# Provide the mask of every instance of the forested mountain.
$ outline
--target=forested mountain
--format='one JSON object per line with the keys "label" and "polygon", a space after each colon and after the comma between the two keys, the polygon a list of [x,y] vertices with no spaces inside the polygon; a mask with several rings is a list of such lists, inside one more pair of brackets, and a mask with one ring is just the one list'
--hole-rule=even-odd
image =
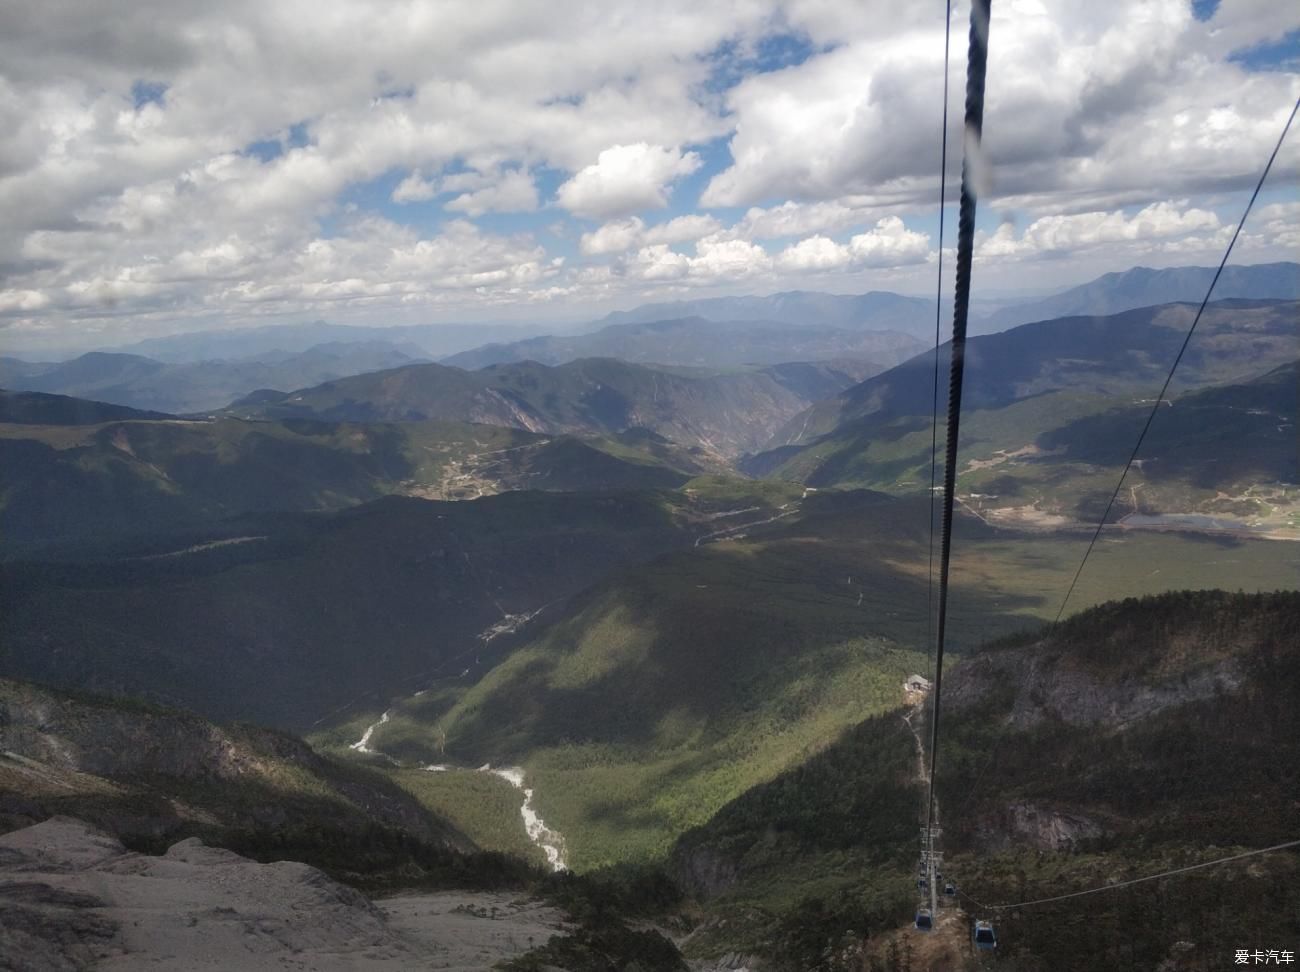
{"label": "forested mountain", "polygon": [[144,411],[118,405],[66,396],[34,392],[11,392],[0,389],[0,424],[59,426],[78,425],[95,425],[114,421],[133,420],[169,420],[174,417],[165,413]]}
{"label": "forested mountain", "polygon": [[574,494],[523,492],[463,504],[393,497],[331,515],[252,515],[212,527],[164,532],[109,548],[80,550],[74,562],[11,563],[0,569],[0,663],[11,676],[150,699],[191,708],[210,717],[300,728],[334,711],[463,673],[493,631],[507,631],[534,613],[585,588],[613,569],[692,542],[703,529],[693,524],[684,499],[670,494]]}
{"label": "forested mountain", "polygon": [[[957,904],[970,916],[994,919],[1000,937],[999,960],[1028,968],[1110,969],[1127,960],[1152,969],[1179,952],[1179,942],[1216,942],[1242,935],[1298,937],[1293,915],[1295,858],[1284,855],[1109,893],[995,913],[980,904],[1050,897],[1277,843],[1292,837],[1296,720],[1290,700],[1300,662],[1291,632],[1300,611],[1300,595],[1199,592],[1107,603],[1054,628],[983,646],[955,665],[944,687],[944,729],[938,763],[938,793],[947,854],[941,871],[962,892]],[[803,969],[838,945],[842,961],[824,968],[850,969],[855,956],[885,964],[900,944],[891,930],[908,922],[914,900],[915,816],[922,797],[916,737],[926,713],[898,709],[860,724],[809,761],[744,794],[678,841],[672,858],[677,876],[712,905],[714,925],[695,942],[696,955],[717,955],[748,942],[780,957],[778,969]],[[1233,906],[1222,906],[1223,887],[1231,888]]]}
{"label": "forested mountain", "polygon": [[595,439],[539,434],[511,428],[460,423],[345,423],[298,420],[251,422],[237,419],[179,420],[71,398],[24,393],[0,397],[1,414],[0,431],[0,558],[54,546],[151,533],[184,525],[208,524],[249,512],[337,510],[392,494],[435,499],[468,499],[519,489],[558,491],[678,487],[697,475],[720,470],[712,457],[681,448],[643,429]]}
{"label": "forested mountain", "polygon": [[[1173,305],[1103,318],[1078,318],[1033,325],[970,340],[963,404],[960,488],[981,511],[1012,509],[1054,517],[1057,525],[1097,516],[1151,409],[1194,307]],[[1167,403],[1156,415],[1131,485],[1140,490],[1119,512],[1268,513],[1268,493],[1295,481],[1294,303],[1228,302],[1211,305],[1180,366]],[[745,460],[741,465],[752,474],[802,481],[812,486],[859,485],[894,491],[923,489],[929,478],[931,361],[923,355],[847,391],[793,420],[779,437],[793,442]]]}
{"label": "forested mountain", "polygon": [[[1130,311],[1105,317],[1070,317],[1021,326],[1006,332],[973,338],[968,342],[962,405],[972,411],[1006,406],[1023,399],[1059,391],[1105,395],[1126,394],[1141,390],[1158,391],[1198,308],[1184,303]],[[1300,303],[1265,301],[1221,301],[1210,306],[1202,317],[1195,340],[1178,366],[1179,385],[1185,388],[1251,378],[1294,360],[1294,324]],[[778,445],[799,445],[853,422],[930,415],[933,404],[933,352],[921,355],[845,391],[791,422],[778,436]],[[940,352],[940,376],[947,374],[946,344]]]}
{"label": "forested mountain", "polygon": [[385,830],[449,851],[473,851],[470,841],[380,774],[344,761],[321,756],[298,738],[248,725],[221,727],[188,712],[81,693],[70,693],[0,678],[0,705],[6,715],[0,727],[0,821],[5,831],[62,812],[110,829],[119,837],[142,845],[196,835],[239,845],[254,831],[282,822],[285,847],[315,858],[325,852],[325,840],[312,847],[313,834],[363,841]]}

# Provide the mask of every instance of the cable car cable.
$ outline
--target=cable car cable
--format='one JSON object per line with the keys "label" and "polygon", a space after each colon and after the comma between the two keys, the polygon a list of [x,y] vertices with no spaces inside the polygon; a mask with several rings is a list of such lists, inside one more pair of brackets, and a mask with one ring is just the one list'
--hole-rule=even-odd
{"label": "cable car cable", "polygon": [[946,627],[946,615],[951,554],[951,539],[961,401],[977,200],[972,155],[979,151],[982,134],[991,0],[974,0],[971,6],[965,106],[965,143],[963,156],[959,213],[957,258],[947,417],[938,607],[936,637],[935,679],[931,696],[932,719],[925,835],[929,849],[933,851],[936,764],[940,724],[940,707]]}
{"label": "cable car cable", "polygon": [[933,600],[934,590],[935,485],[937,464],[937,424],[939,389],[939,365],[941,338],[943,255],[946,203],[947,145],[949,94],[950,42],[952,15],[952,1],[946,2],[942,123],[941,138],[941,171],[939,201],[938,260],[936,284],[935,333],[933,362],[932,409],[929,495],[929,560],[928,569],[926,646],[933,643],[934,607]]}

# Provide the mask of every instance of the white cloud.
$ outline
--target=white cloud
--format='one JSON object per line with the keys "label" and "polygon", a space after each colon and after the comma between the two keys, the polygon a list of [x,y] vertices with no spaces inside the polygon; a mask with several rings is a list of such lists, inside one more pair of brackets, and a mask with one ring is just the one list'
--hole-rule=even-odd
{"label": "white cloud", "polygon": [[840,244],[822,235],[810,237],[788,247],[778,255],[778,266],[789,271],[831,271],[850,267],[896,267],[926,262],[930,255],[930,243],[927,235],[907,229],[899,217],[887,217],[878,221],[873,230],[852,236],[847,244]]}
{"label": "white cloud", "polygon": [[1187,207],[1187,201],[1154,203],[1129,217],[1120,211],[1045,216],[1033,222],[1018,237],[1010,224],[1002,224],[994,234],[978,240],[980,255],[986,257],[1069,252],[1113,243],[1167,240],[1220,229],[1220,221],[1212,211]]}
{"label": "white cloud", "polygon": [[803,240],[786,248],[778,257],[778,263],[783,269],[797,271],[807,270],[820,271],[840,269],[847,266],[850,261],[849,249],[824,236],[817,235]]}
{"label": "white cloud", "polygon": [[717,219],[710,215],[689,214],[677,217],[667,222],[650,227],[645,232],[644,237],[648,243],[666,243],[672,245],[696,240],[717,234],[722,230],[722,226]]}
{"label": "white cloud", "polygon": [[[1141,5],[1075,4],[1060,0],[1025,0],[993,6],[984,142],[993,178],[992,201],[1008,207],[1073,209],[1149,201],[1171,193],[1246,187],[1257,173],[1300,90],[1300,76],[1283,71],[1251,72],[1227,59],[1229,51],[1300,28],[1300,7],[1252,0],[1226,1],[1209,24],[1193,20],[1187,0],[1155,0]],[[771,199],[833,200],[857,193],[865,206],[933,205],[939,175],[941,26],[909,9],[909,20],[890,31],[851,33],[840,46],[792,68],[748,77],[726,95],[736,128],[730,144],[733,163],[712,178],[701,200],[709,206],[745,205]],[[963,58],[953,58],[949,143],[952,181],[960,161]],[[1293,159],[1285,170],[1293,180],[1299,168]]]}
{"label": "white cloud", "polygon": [[770,239],[797,236],[818,232],[834,232],[849,229],[867,222],[875,207],[860,204],[859,198],[847,197],[843,199],[806,203],[788,200],[774,207],[751,207],[735,228],[736,233],[745,239]]}
{"label": "white cloud", "polygon": [[683,153],[678,149],[638,142],[632,144],[612,146],[601,151],[595,163],[584,167],[557,189],[557,201],[563,207],[578,216],[601,219],[630,215],[637,211],[666,207],[670,184],[676,179],[696,171],[702,162],[694,152]]}
{"label": "white cloud", "polygon": [[660,243],[644,247],[626,261],[626,271],[631,277],[645,281],[690,280],[695,283],[711,283],[723,280],[731,281],[748,279],[771,271],[774,265],[771,258],[762,247],[739,240],[710,237],[696,242],[694,255],[690,256],[674,251],[666,244]]}
{"label": "white cloud", "polygon": [[674,245],[721,233],[723,226],[717,219],[708,215],[687,214],[648,228],[638,216],[607,222],[595,230],[582,235],[579,246],[583,255],[596,255],[622,253],[635,248],[660,244]]}
{"label": "white cloud", "polygon": [[421,202],[430,200],[439,195],[440,191],[437,181],[426,179],[419,170],[415,170],[400,182],[391,195],[391,200],[398,203]]}
{"label": "white cloud", "polygon": [[538,209],[538,193],[532,177],[524,170],[512,170],[506,172],[492,184],[458,196],[448,202],[444,208],[448,210],[462,212],[475,217],[488,212],[526,212]]}
{"label": "white cloud", "polygon": [[[45,0],[0,6],[0,298],[5,333],[96,333],[101,344],[143,328],[263,314],[399,313],[553,301],[607,300],[693,286],[761,289],[809,273],[890,286],[927,257],[929,240],[904,226],[934,218],[943,19],[938,7],[871,0],[663,0],[656,4],[529,4],[511,0],[483,4],[326,0],[308,7],[241,0],[140,0],[126,6]],[[1271,0],[1223,0],[1208,24],[1192,19],[1187,0],[1082,5],[1064,0],[1011,0],[994,6],[986,130],[994,183],[986,202],[1011,213],[1026,230],[999,229],[980,253],[1012,262],[1084,254],[1089,271],[1152,255],[1207,262],[1241,191],[1253,180],[1300,89],[1296,70],[1250,71],[1228,55],[1300,28],[1300,7]],[[1296,214],[1263,206],[1238,245],[1257,259],[1286,259],[1297,247]],[[754,73],[753,52],[776,30],[808,40],[810,56],[786,69]],[[538,217],[506,217],[532,232],[486,233],[471,221],[489,212],[528,213],[542,205],[536,180],[560,182],[548,234]],[[717,156],[715,139],[731,150],[712,170],[701,206],[749,206],[743,217],[699,211],[680,180]],[[954,20],[951,176],[957,176],[964,22]],[[1294,186],[1300,174],[1295,138],[1275,165],[1271,187]],[[161,101],[134,104],[134,83],[159,85]],[[553,263],[575,241],[584,258],[580,267]],[[714,81],[735,68],[740,83],[720,91]],[[375,188],[397,177],[390,199],[375,201]],[[436,233],[397,225],[401,219],[442,228]],[[674,219],[654,218],[669,201]]]}
{"label": "white cloud", "polygon": [[625,252],[644,243],[644,234],[645,224],[640,218],[635,216],[627,219],[607,222],[593,231],[583,234],[579,242],[580,251],[586,255],[599,255]]}

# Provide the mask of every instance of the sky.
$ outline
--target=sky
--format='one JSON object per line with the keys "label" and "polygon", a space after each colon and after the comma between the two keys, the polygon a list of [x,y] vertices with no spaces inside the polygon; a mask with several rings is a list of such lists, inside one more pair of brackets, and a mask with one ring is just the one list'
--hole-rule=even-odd
{"label": "sky", "polygon": [[[111,345],[172,332],[320,319],[365,325],[456,321],[578,321],[653,300],[790,290],[934,292],[938,276],[945,3],[855,0],[592,2],[349,0],[44,0],[0,7],[0,349]],[[1300,90],[1300,4],[1265,0],[1141,0],[1079,4],[1076,0],[993,0],[981,183],[974,293],[1045,292],[1128,267],[1216,264]],[[1300,133],[1291,133],[1233,259],[1238,264],[1297,258],[1300,248]],[[968,6],[952,6],[946,258],[955,236]]]}

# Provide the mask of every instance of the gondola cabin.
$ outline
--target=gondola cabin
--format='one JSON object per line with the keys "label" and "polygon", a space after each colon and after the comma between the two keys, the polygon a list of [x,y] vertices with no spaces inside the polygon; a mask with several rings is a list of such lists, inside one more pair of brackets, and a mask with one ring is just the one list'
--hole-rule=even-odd
{"label": "gondola cabin", "polygon": [[986,950],[995,949],[997,945],[996,933],[991,922],[981,920],[977,920],[974,927],[973,938],[974,943],[977,948]]}

